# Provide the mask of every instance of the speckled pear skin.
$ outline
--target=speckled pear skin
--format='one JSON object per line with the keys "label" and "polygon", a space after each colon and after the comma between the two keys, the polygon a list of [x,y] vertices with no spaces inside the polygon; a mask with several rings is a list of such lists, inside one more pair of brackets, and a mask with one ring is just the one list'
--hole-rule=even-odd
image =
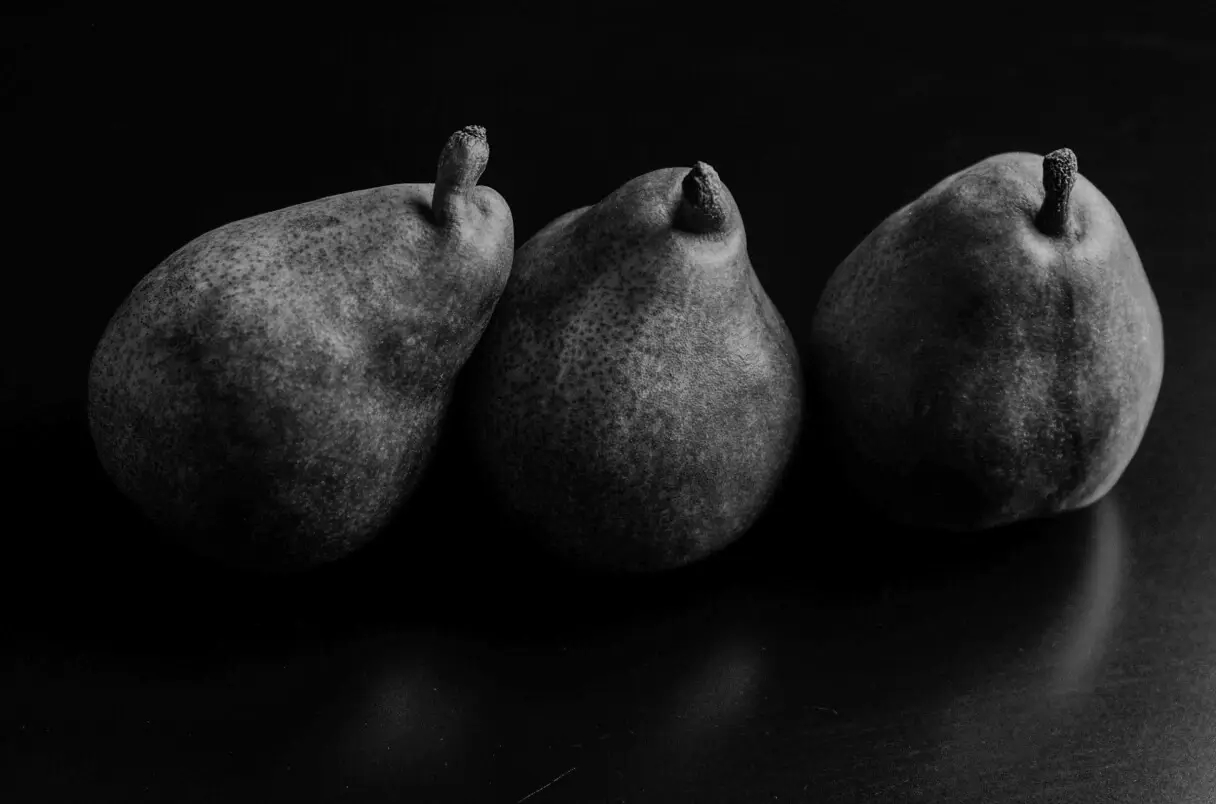
{"label": "speckled pear skin", "polygon": [[[826,425],[854,489],[888,518],[913,527],[969,532],[1079,509],[1096,502],[1113,487],[1137,450],[1154,407],[1163,375],[1164,347],[1161,313],[1128,230],[1110,201],[1076,170],[1075,154],[1064,148],[1046,157],[1018,152],[993,156],[948,177],[883,221],[835,270],[821,296],[812,323],[810,362]],[[1061,231],[1044,231],[1039,224],[1055,215]]]}
{"label": "speckled pear skin", "polygon": [[[792,337],[759,283],[748,257],[743,222],[733,198],[708,164],[659,170],[631,180],[596,205],[573,210],[550,223],[519,249],[505,293],[469,368],[473,439],[479,457],[503,502],[552,550],[570,562],[595,570],[644,572],[673,569],[705,557],[734,541],[755,521],[771,497],[794,448],[802,419],[803,381]],[[685,187],[699,194],[699,207],[681,212]]]}
{"label": "speckled pear skin", "polygon": [[[307,568],[343,557],[371,540],[409,496],[429,460],[451,398],[453,382],[481,335],[509,275],[514,246],[511,210],[498,192],[475,184],[488,151],[466,187],[455,186],[444,202],[447,215],[441,222],[432,206],[435,184],[399,184],[336,195],[220,226],[180,248],[138,283],[111,319],[92,359],[88,384],[89,422],[101,464],[117,486],[154,521],[198,552],[244,569],[280,571]],[[484,131],[473,126],[452,136],[481,137]]]}

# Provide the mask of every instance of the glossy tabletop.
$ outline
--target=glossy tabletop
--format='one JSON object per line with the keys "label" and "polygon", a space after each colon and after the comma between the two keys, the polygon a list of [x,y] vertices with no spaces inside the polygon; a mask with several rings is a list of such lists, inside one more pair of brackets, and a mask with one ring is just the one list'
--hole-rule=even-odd
{"label": "glossy tabletop", "polygon": [[[72,14],[12,23],[3,37],[13,58],[6,79],[23,216],[12,231],[28,255],[10,266],[2,436],[9,460],[0,705],[0,801],[716,802],[1107,802],[1193,804],[1216,801],[1216,206],[1216,49],[1195,31],[1045,29],[911,43],[893,31],[777,17],[671,24],[620,17],[519,17],[503,12],[400,28],[384,19],[260,27],[213,19],[158,29]],[[836,264],[885,216],[948,174],[1000,151],[1069,148],[1128,225],[1163,313],[1166,367],[1158,404],[1139,451],[1113,492],[1086,511],[966,537],[906,531],[872,520],[842,487],[819,443],[816,413],[780,494],[760,524],[720,556],[673,574],[619,581],[578,576],[538,552],[490,506],[455,419],[424,485],[389,531],[356,557],[304,576],[254,578],[213,569],[163,544],[101,473],[83,419],[87,361],[110,315],[137,280],[186,240],[228,221],[350,189],[431,179],[438,147],[450,131],[473,122],[487,127],[493,154],[483,181],[507,197],[520,244],[548,221],[650,170],[705,160],[716,168],[740,205],[756,272],[802,345],[818,293]]]}

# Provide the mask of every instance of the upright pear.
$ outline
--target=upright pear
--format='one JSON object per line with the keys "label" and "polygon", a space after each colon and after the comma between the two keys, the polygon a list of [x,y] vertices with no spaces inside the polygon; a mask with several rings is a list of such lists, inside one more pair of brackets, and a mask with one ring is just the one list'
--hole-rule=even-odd
{"label": "upright pear", "polygon": [[828,280],[813,318],[811,358],[825,421],[850,480],[863,499],[895,521],[922,528],[973,531],[1083,508],[1097,501],[1113,487],[1137,451],[1156,402],[1165,363],[1160,311],[1128,229],[1110,201],[1078,171],[1074,152],[1062,148],[1043,157],[1021,152],[996,155],[950,176],[887,218],[853,250]]}
{"label": "upright pear", "polygon": [[490,156],[484,129],[469,127],[452,134],[441,153],[435,184],[398,184],[335,195],[230,223],[199,236],[176,251],[140,281],[111,318],[92,359],[88,380],[88,420],[101,464],[114,482],[151,520],[195,551],[236,567],[267,570],[298,570],[341,558],[369,542],[408,498],[428,463],[451,398],[453,382],[485,328],[509,275],[515,241],[510,207],[496,191],[476,184]]}
{"label": "upright pear", "polygon": [[735,201],[711,166],[699,162],[691,168],[661,169],[631,180],[597,204],[572,211],[552,221],[519,249],[507,288],[470,366],[470,410],[475,448],[501,500],[554,551],[574,563],[597,570],[641,572],[676,568],[707,556],[734,541],[752,525],[770,500],[795,446],[802,416],[803,382],[793,340],[783,320],[763,290],[749,260],[743,222]]}

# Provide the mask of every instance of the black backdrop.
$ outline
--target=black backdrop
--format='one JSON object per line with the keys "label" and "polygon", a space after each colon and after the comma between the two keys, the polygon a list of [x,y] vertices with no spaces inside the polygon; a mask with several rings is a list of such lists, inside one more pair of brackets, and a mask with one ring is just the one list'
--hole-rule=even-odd
{"label": "black backdrop", "polygon": [[[1216,796],[1212,510],[1215,384],[1209,379],[1216,160],[1211,114],[1216,74],[1210,18],[1128,24],[1009,9],[999,20],[877,19],[867,12],[766,15],[747,7],[668,14],[613,11],[462,11],[258,20],[219,9],[130,18],[71,11],[4,21],[7,191],[2,444],[9,461],[4,571],[9,652],[0,717],[6,800],[323,800],[516,801],[561,775],[530,801],[1209,801]],[[450,131],[471,123],[487,127],[493,154],[483,180],[509,200],[520,244],[551,219],[653,169],[705,160],[716,167],[742,208],[755,270],[801,344],[829,272],[879,220],[947,174],[998,151],[1073,148],[1083,171],[1118,207],[1138,246],[1165,317],[1167,369],[1158,409],[1140,452],[1114,494],[1087,512],[967,539],[898,531],[868,520],[839,487],[811,432],[767,519],[726,554],[676,575],[617,584],[572,577],[527,547],[484,502],[455,428],[420,492],[391,532],[361,555],[306,577],[267,579],[220,573],[160,543],[99,471],[83,421],[87,361],[110,315],[141,276],[180,245],[218,224],[333,193],[390,183],[432,181],[437,152]]]}

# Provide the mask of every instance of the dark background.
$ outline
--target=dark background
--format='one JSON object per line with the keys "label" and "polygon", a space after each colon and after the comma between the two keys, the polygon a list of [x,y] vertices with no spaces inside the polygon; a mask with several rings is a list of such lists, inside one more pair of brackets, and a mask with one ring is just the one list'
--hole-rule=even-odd
{"label": "dark background", "polygon": [[[1211,17],[1121,25],[1114,17],[1066,20],[1052,9],[1006,9],[998,22],[879,18],[876,12],[766,16],[744,7],[684,14],[484,11],[257,21],[224,10],[124,18],[75,12],[3,20],[5,110],[4,370],[0,446],[7,460],[0,735],[0,799],[7,801],[482,801],[529,802],[893,801],[1210,802],[1216,799],[1216,380],[1209,361],[1216,343],[1215,50]],[[83,423],[87,363],[109,317],[140,277],[181,244],[222,223],[326,195],[383,184],[432,181],[439,147],[456,127],[486,126],[493,154],[483,180],[511,203],[519,245],[560,212],[594,202],[637,174],[703,159],[716,167],[742,207],[756,272],[801,343],[827,275],[874,224],[948,174],[999,151],[1075,149],[1083,172],[1114,202],[1134,237],[1164,315],[1167,366],[1157,408],[1140,450],[1113,493],[1088,511],[966,538],[903,531],[869,521],[834,480],[812,424],[782,493],[761,525],[718,557],[675,574],[620,583],[574,576],[537,553],[484,502],[456,432],[398,524],[362,554],[312,574],[288,578],[245,577],[212,568],[161,543],[103,476]]]}

